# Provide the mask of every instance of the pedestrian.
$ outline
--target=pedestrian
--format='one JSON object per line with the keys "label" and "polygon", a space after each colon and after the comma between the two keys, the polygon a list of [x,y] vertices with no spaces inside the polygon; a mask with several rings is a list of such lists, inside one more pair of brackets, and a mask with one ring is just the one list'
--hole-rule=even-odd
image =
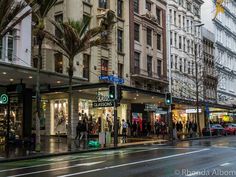
{"label": "pedestrian", "polygon": [[76,141],[79,137],[80,139],[80,135],[82,130],[81,131],[82,125],[80,121],[79,121],[76,127],[76,135],[75,139]]}
{"label": "pedestrian", "polygon": [[149,121],[147,124],[147,136],[150,136],[151,132],[151,125]]}
{"label": "pedestrian", "polygon": [[166,131],[166,127],[165,122],[162,121],[161,124],[161,132],[163,139],[164,139]]}
{"label": "pedestrian", "polygon": [[135,120],[132,125],[132,134],[135,138],[137,135],[137,122]]}
{"label": "pedestrian", "polygon": [[82,138],[85,137],[86,142],[87,140],[88,136],[87,138],[88,134],[88,126],[86,121],[84,118],[81,128],[81,133],[80,140],[84,139]]}
{"label": "pedestrian", "polygon": [[123,143],[126,143],[127,141],[127,132],[128,124],[124,121],[126,120],[122,119],[122,137]]}
{"label": "pedestrian", "polygon": [[155,124],[155,132],[157,136],[157,139],[159,137],[160,129],[159,130],[160,126],[160,125],[158,121],[156,121]]}

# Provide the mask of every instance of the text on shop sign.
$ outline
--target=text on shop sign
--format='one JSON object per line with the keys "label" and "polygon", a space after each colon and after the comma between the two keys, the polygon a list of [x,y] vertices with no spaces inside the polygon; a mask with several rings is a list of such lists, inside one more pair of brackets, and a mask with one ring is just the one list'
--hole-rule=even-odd
{"label": "text on shop sign", "polygon": [[105,101],[101,102],[93,102],[93,108],[106,107],[113,107],[114,106],[114,102],[112,101]]}

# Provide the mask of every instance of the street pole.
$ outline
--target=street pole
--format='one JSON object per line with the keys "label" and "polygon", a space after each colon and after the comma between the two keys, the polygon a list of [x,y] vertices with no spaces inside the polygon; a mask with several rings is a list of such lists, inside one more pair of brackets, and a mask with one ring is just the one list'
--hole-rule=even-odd
{"label": "street pole", "polygon": [[197,56],[197,45],[195,42],[195,80],[196,84],[195,82],[196,86],[196,100],[197,116],[197,124],[199,133],[199,137],[201,134],[200,124],[199,113],[199,95],[198,80],[198,71]]}
{"label": "street pole", "polygon": [[115,92],[114,107],[114,147],[116,148],[118,144],[118,128],[117,113],[117,83],[114,83],[115,88]]}
{"label": "street pole", "polygon": [[[171,30],[170,13],[169,15],[167,10],[167,41],[166,43],[168,51],[168,70],[169,74],[168,72],[169,88],[168,87],[169,91],[172,97],[172,84],[171,80],[172,82],[171,71],[171,52],[170,35]],[[173,145],[173,127],[172,114],[171,105],[169,105],[168,108],[168,119],[169,121],[168,120],[169,127],[168,125],[169,129],[169,139],[172,143]]]}

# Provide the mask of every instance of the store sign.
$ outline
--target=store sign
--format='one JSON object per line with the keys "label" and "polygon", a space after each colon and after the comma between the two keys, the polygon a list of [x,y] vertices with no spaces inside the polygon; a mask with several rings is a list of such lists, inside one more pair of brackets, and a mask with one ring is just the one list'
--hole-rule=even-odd
{"label": "store sign", "polygon": [[163,108],[158,108],[158,106],[154,104],[145,104],[145,108],[144,111],[156,112],[158,109],[162,109]]}
{"label": "store sign", "polygon": [[[197,113],[197,109],[191,109],[186,109],[186,112],[187,114],[192,113]],[[200,114],[202,110],[200,109],[198,109],[199,111]]]}
{"label": "store sign", "polygon": [[93,108],[106,107],[113,107],[114,106],[114,102],[112,101],[105,101],[101,102],[93,102],[92,105],[93,103]]}
{"label": "store sign", "polygon": [[97,103],[98,102],[110,101],[109,96],[107,95],[103,95],[103,94],[98,92],[96,96]]}
{"label": "store sign", "polygon": [[4,94],[0,94],[0,104],[8,104],[8,95]]}

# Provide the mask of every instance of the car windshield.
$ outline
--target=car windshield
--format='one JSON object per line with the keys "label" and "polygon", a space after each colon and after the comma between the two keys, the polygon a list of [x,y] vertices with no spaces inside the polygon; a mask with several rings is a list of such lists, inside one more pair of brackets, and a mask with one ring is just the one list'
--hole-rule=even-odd
{"label": "car windshield", "polygon": [[224,128],[219,124],[215,124],[215,125],[210,126],[213,128]]}

